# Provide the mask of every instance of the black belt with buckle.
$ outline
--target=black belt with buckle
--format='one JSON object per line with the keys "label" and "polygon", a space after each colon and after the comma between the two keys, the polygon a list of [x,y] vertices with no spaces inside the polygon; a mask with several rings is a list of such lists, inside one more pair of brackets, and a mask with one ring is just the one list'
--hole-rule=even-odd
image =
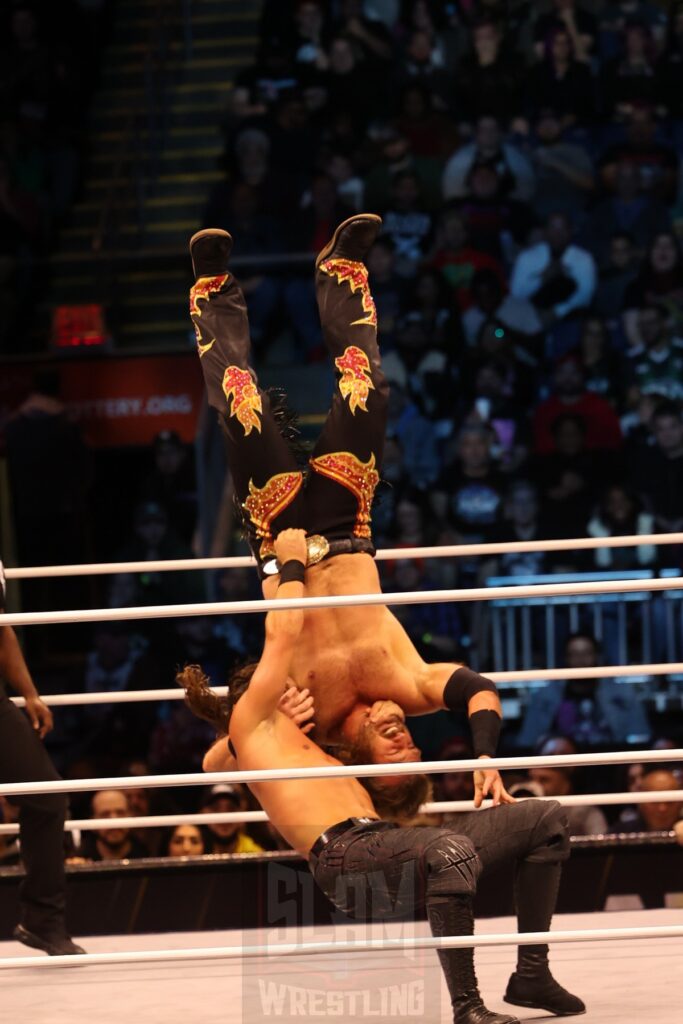
{"label": "black belt with buckle", "polygon": [[[307,549],[307,557],[306,568],[328,558],[341,554],[367,553],[374,557],[376,550],[370,538],[354,537],[347,537],[329,541],[321,535],[311,535],[306,539]],[[280,570],[280,564],[277,559],[273,558],[265,562],[261,567],[262,575],[269,576],[278,574]]]}
{"label": "black belt with buckle", "polygon": [[320,835],[311,848],[310,854],[318,858],[325,847],[332,841],[338,838],[355,826],[381,822],[381,819],[365,817],[351,817],[330,827]]}

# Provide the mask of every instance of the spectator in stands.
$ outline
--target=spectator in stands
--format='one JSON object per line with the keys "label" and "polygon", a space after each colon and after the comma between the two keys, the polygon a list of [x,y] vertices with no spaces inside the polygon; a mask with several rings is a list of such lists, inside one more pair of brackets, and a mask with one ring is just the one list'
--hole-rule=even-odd
{"label": "spectator in stands", "polygon": [[416,157],[425,158],[432,161],[449,156],[457,146],[458,138],[455,126],[443,110],[437,108],[438,99],[423,85],[417,82],[409,82],[403,89],[400,107],[395,122],[398,132],[407,139],[412,152]]}
{"label": "spectator in stands", "polygon": [[[439,802],[446,801],[473,800],[474,795],[473,776],[472,772],[450,772],[434,776],[434,800]],[[438,759],[443,760],[455,760],[472,758],[473,754],[470,743],[464,737],[452,736],[442,744],[439,750]],[[457,812],[445,812],[442,818],[442,824],[451,824],[457,820]]]}
{"label": "spectator in stands", "polygon": [[[462,620],[455,604],[445,604],[440,607],[424,604],[400,605],[396,610],[397,617],[424,656],[436,660],[448,660],[455,659],[458,653],[459,638],[462,633]],[[435,589],[435,584],[423,559],[400,559],[396,562],[392,578],[393,587],[399,592],[426,591]]]}
{"label": "spectator in stands", "polygon": [[487,324],[493,324],[495,329],[503,328],[499,338],[504,337],[505,329],[519,336],[533,337],[539,334],[542,328],[541,320],[535,308],[529,301],[505,292],[497,270],[485,267],[476,271],[472,277],[470,286],[471,304],[462,316],[462,323],[465,340],[469,346],[481,347],[482,332]]}
{"label": "spectator in stands", "polygon": [[172,430],[165,430],[155,436],[152,449],[153,465],[151,472],[146,478],[142,491],[141,498],[148,501],[156,502],[167,510],[169,519],[169,526],[184,543],[190,544],[193,538],[197,517],[197,486],[192,449],[182,441],[177,432]]}
{"label": "spectator in stands", "polygon": [[329,45],[326,72],[321,80],[326,94],[325,114],[333,117],[343,112],[349,114],[357,125],[365,125],[372,116],[382,116],[385,112],[385,91],[387,87],[386,82],[378,73],[378,64],[373,61],[367,62],[357,59],[358,51],[351,38],[345,35],[339,35],[332,39]]}
{"label": "spectator in stands", "polygon": [[286,47],[281,40],[274,38],[262,43],[254,64],[239,72],[234,79],[230,107],[230,112],[234,122],[260,119],[268,114],[282,93],[297,87],[300,83],[292,67],[292,62]]}
{"label": "spectator in stands", "polygon": [[[206,852],[211,854],[260,853],[262,849],[248,834],[242,824],[236,822],[221,824],[208,824],[202,827],[204,835]],[[243,788],[239,785],[220,783],[207,790],[200,803],[200,813],[224,813],[244,811],[247,807],[246,799]]]}
{"label": "spectator in stands", "polygon": [[[497,543],[505,543],[523,541],[534,541],[545,538],[546,533],[541,523],[539,494],[537,488],[532,482],[522,479],[518,479],[511,483],[506,493],[502,519],[492,539]],[[482,568],[482,577],[504,575],[508,576],[541,574],[547,571],[548,556],[543,551],[519,552],[510,551],[489,559]]]}
{"label": "spectator in stands", "polygon": [[[149,853],[145,846],[131,834],[131,829],[117,827],[112,823],[112,827],[85,832],[80,851],[84,859],[91,861],[127,860],[147,857]],[[91,816],[96,819],[105,818],[116,819],[130,816],[130,809],[125,791],[117,790],[102,790],[94,794],[91,801]]]}
{"label": "spectator in stands", "polygon": [[625,292],[624,303],[625,308],[638,308],[648,304],[657,303],[664,309],[676,328],[683,331],[683,257],[680,244],[676,236],[671,231],[662,231],[653,236],[649,250],[637,277]]}
{"label": "spectator in stands", "polygon": [[339,151],[335,151],[330,153],[325,163],[325,173],[334,182],[339,200],[347,209],[349,214],[358,212],[365,208],[364,199],[364,192],[365,186],[362,178],[356,173],[356,169],[353,159],[349,154]]}
{"label": "spectator in stands", "polygon": [[532,155],[536,184],[534,199],[534,210],[538,217],[545,219],[553,212],[560,212],[571,218],[578,218],[594,191],[595,179],[592,160],[588,150],[577,141],[567,139],[563,131],[561,118],[557,111],[546,105],[539,105],[534,127],[534,145]]}
{"label": "spectator in stands", "polygon": [[[463,217],[457,208],[449,205],[442,213],[437,224],[433,251],[430,260],[431,264],[441,271],[444,278],[453,290],[455,299],[460,310],[466,312],[473,304],[473,286],[475,277],[478,271],[486,269],[494,274],[498,283],[496,294],[500,303],[506,284],[505,274],[501,262],[489,254],[478,250],[471,244]],[[373,294],[376,287],[373,280]],[[481,313],[482,323],[485,314]],[[476,329],[471,333],[476,334]]]}
{"label": "spectator in stands", "polygon": [[[657,803],[644,803],[636,805],[620,815],[620,827],[631,832],[668,832],[675,828],[683,813],[683,791],[680,801],[664,801]],[[681,789],[680,781],[673,772],[664,766],[651,765],[646,768],[639,786],[640,792],[664,792],[677,791]]]}
{"label": "spectator in stands", "polygon": [[[581,770],[573,768],[542,767],[529,769],[529,776],[532,781],[540,784],[546,797],[557,797],[576,793],[575,781]],[[598,807],[587,806],[567,807],[563,810],[568,818],[570,835],[595,835],[604,834],[608,832],[607,822],[603,813]],[[543,755],[577,754],[577,749],[574,743],[566,737],[548,738],[537,752]]]}
{"label": "spectator in stands", "polygon": [[546,223],[544,240],[526,249],[519,254],[512,269],[510,291],[516,297],[530,300],[535,307],[541,320],[549,326],[590,304],[596,287],[596,268],[593,258],[588,251],[571,242],[573,228],[570,221],[563,213],[552,213]]}
{"label": "spectator in stands", "polygon": [[586,62],[594,49],[597,32],[597,23],[595,17],[587,10],[573,0],[553,0],[551,10],[542,13],[537,17],[533,27],[535,51],[539,57],[544,54],[548,39],[554,32],[564,31],[568,36],[577,61]]}
{"label": "spectator in stands", "polygon": [[606,266],[610,257],[613,237],[626,233],[637,250],[644,251],[655,235],[668,229],[670,218],[665,204],[655,196],[644,191],[641,184],[641,174],[637,162],[630,158],[622,158],[615,161],[613,177],[608,186],[608,195],[594,207],[586,221],[582,239],[595,258],[600,267]]}
{"label": "spectator in stands", "polygon": [[679,405],[671,402],[662,402],[653,414],[651,425],[654,447],[645,450],[634,471],[634,485],[644,502],[647,509],[653,513],[658,531],[675,532],[683,529],[683,422]]}
{"label": "spectator in stands", "polygon": [[612,0],[604,5],[599,13],[600,51],[604,59],[610,59],[621,50],[623,43],[623,33],[627,26],[635,22],[645,26],[659,45],[664,41],[667,23],[667,16],[661,8],[650,0]]}
{"label": "spectator in stands", "polygon": [[574,354],[570,354],[557,362],[553,376],[553,394],[536,408],[533,427],[535,451],[542,456],[557,449],[553,426],[561,414],[570,414],[583,422],[586,449],[618,451],[622,442],[619,421],[614,411],[605,399],[586,389],[582,366]]}
{"label": "spectator in stands", "polygon": [[463,427],[458,435],[455,445],[446,456],[443,472],[434,486],[431,497],[432,509],[442,529],[451,528],[460,543],[480,543],[490,540],[497,526],[502,509],[502,497],[503,485],[499,472],[494,468],[491,452],[494,434],[490,426],[471,424]]}
{"label": "spectator in stands", "polygon": [[550,29],[545,41],[543,59],[533,67],[528,77],[528,88],[527,105],[533,117],[537,116],[541,107],[550,105],[560,117],[563,129],[572,126],[578,122],[589,122],[595,114],[595,86],[589,69],[582,54],[588,45],[581,41],[578,33],[565,22],[563,26]]}
{"label": "spectator in stands", "polygon": [[[456,370],[452,359],[453,351],[452,339],[449,335],[450,319],[449,310],[433,311],[430,316],[423,299],[423,310],[413,308],[398,319],[395,340],[395,349],[388,353],[383,363],[384,372],[390,382],[395,382],[410,395],[422,413],[432,420],[448,417],[453,414],[453,387],[456,377]],[[441,328],[440,337],[434,326],[439,320]],[[404,412],[403,423],[407,420]]]}
{"label": "spectator in stands", "polygon": [[518,56],[505,47],[500,23],[491,16],[484,15],[474,24],[471,34],[473,51],[459,62],[455,83],[455,92],[452,106],[459,121],[472,122],[483,116],[492,115],[504,124],[517,114],[521,103],[523,72]]}
{"label": "spectator in stands", "polygon": [[393,50],[391,36],[384,23],[378,16],[371,16],[367,14],[365,9],[368,5],[361,0],[339,0],[337,19],[337,27],[340,32],[352,41],[355,46],[359,48],[365,60],[377,62],[380,66],[385,62],[390,61],[393,55]]}
{"label": "spectator in stands", "polygon": [[493,359],[481,359],[475,372],[472,390],[473,399],[463,421],[467,424],[488,424],[494,431],[492,453],[500,470],[508,474],[514,473],[524,462],[528,453],[528,439],[527,417],[518,404],[518,396],[514,391],[512,385],[514,377],[505,361]]}
{"label": "spectator in stands", "polygon": [[[587,532],[589,537],[604,537],[625,536],[641,534],[647,535],[655,532],[655,522],[652,513],[643,510],[637,496],[622,484],[614,484],[606,490],[595,514],[588,523]],[[644,544],[637,547],[618,548],[608,547],[595,549],[593,556],[595,568],[602,570],[629,570],[651,566],[657,563],[657,549],[654,545]]]}
{"label": "spectator in stands", "polygon": [[597,496],[598,488],[604,481],[608,469],[613,470],[597,450],[589,452],[586,442],[586,422],[574,412],[565,412],[557,416],[551,427],[554,450],[536,460],[535,475],[543,498],[543,513],[553,537],[571,537],[584,534]]}
{"label": "spectator in stands", "polygon": [[439,99],[442,105],[445,104],[448,88],[448,77],[445,71],[445,55],[438,36],[427,29],[414,29],[407,38],[396,84],[401,88],[408,82],[418,83]]}
{"label": "spectator in stands", "polygon": [[504,141],[500,125],[497,119],[491,116],[481,116],[477,122],[474,141],[464,146],[455,153],[445,166],[442,179],[442,193],[445,200],[464,197],[468,194],[470,174],[475,167],[486,166],[494,169],[500,182],[501,193],[506,197],[528,202],[533,196],[535,184],[533,169],[526,157],[514,146]]}
{"label": "spectator in stands", "polygon": [[380,236],[373,245],[366,259],[378,321],[378,333],[383,352],[388,351],[393,347],[402,301],[402,295],[405,284],[395,271],[396,253],[394,242],[387,236]]}
{"label": "spectator in stands", "polygon": [[631,111],[633,103],[643,103],[654,104],[657,99],[658,89],[655,72],[655,46],[652,34],[646,24],[639,20],[628,20],[625,24],[622,33],[622,54],[603,64],[601,92],[605,111],[610,117],[622,118]]}
{"label": "spectator in stands", "polygon": [[509,264],[513,259],[518,247],[525,245],[533,223],[533,213],[527,204],[505,196],[499,172],[492,165],[478,164],[471,169],[466,181],[468,192],[465,198],[459,201],[457,206],[463,218],[468,235],[474,247],[492,257],[499,263]]}
{"label": "spectator in stands", "polygon": [[[170,526],[166,509],[156,501],[143,501],[135,507],[133,518],[133,535],[117,552],[115,561],[149,561],[190,558],[194,556],[190,547],[179,538]],[[152,572],[135,574],[135,603],[141,604],[182,603],[201,600],[203,596],[202,580],[199,574],[187,573]]]}
{"label": "spectator in stands", "polygon": [[[598,748],[602,745],[646,742],[652,734],[644,708],[630,681],[621,682],[612,678],[600,678],[596,667],[596,676],[591,678],[548,682],[542,687],[532,691],[517,738],[517,745],[528,748],[538,742],[538,738],[553,733],[566,737],[582,747]],[[599,651],[595,637],[586,633],[573,633],[565,644],[565,664],[568,669],[592,668],[597,666]]]}
{"label": "spectator in stands", "polygon": [[637,329],[641,344],[627,353],[627,402],[632,408],[636,405],[640,396],[644,394],[657,394],[672,400],[680,400],[683,396],[683,338],[673,336],[668,326],[665,310],[659,303],[644,304],[637,312]]}
{"label": "spectator in stands", "polygon": [[628,232],[616,231],[609,240],[608,254],[600,269],[600,274],[596,293],[593,302],[593,308],[598,315],[614,322],[623,309],[626,290],[635,278],[637,273],[637,253],[632,237]]}
{"label": "spectator in stands", "polygon": [[675,201],[678,181],[678,157],[672,146],[657,140],[658,128],[652,107],[641,102],[632,104],[624,126],[623,140],[611,144],[599,159],[600,175],[605,188],[613,190],[618,166],[624,161],[633,162],[639,169],[639,191],[669,205]]}
{"label": "spectator in stands", "polygon": [[435,481],[439,473],[440,461],[437,446],[437,434],[433,423],[421,414],[417,404],[394,378],[391,383],[387,430],[387,438],[397,440],[400,445],[405,478],[413,485],[421,489],[426,489]]}
{"label": "spectator in stands", "polygon": [[579,346],[580,357],[586,389],[609,400],[615,400],[618,383],[623,377],[623,368],[619,354],[612,346],[606,325],[600,317],[590,316],[584,320],[581,331]]}
{"label": "spectator in stands", "polygon": [[189,824],[175,826],[162,847],[163,855],[170,858],[194,857],[203,855],[205,851],[203,834],[198,826]]}
{"label": "spectator in stands", "polygon": [[382,234],[390,238],[395,248],[395,265],[396,273],[405,278],[413,275],[429,247],[433,228],[433,216],[422,208],[420,201],[420,180],[414,172],[406,170],[397,173],[393,180],[390,204],[383,214]]}

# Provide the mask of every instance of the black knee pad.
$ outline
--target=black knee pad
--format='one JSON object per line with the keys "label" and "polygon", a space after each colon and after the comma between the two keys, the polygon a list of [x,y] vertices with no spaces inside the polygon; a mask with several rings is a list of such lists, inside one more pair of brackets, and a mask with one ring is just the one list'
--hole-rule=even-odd
{"label": "black knee pad", "polygon": [[456,894],[473,896],[476,891],[477,881],[482,869],[481,861],[470,839],[444,828],[442,836],[432,841],[423,852],[422,858],[426,875],[426,888],[427,896]]}
{"label": "black knee pad", "polygon": [[541,801],[531,800],[523,801],[535,819],[532,838],[533,848],[526,859],[530,861],[552,863],[566,860],[570,854],[569,825],[567,817],[563,808],[558,802],[545,800]]}

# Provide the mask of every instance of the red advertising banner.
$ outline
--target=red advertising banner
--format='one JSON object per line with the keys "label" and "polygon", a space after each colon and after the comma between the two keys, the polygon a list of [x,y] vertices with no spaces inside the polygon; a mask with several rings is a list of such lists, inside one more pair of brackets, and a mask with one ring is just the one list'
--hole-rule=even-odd
{"label": "red advertising banner", "polygon": [[71,359],[56,363],[52,361],[39,364],[0,363],[0,433],[5,422],[14,415],[30,392],[36,374],[45,371],[55,373],[59,380],[59,396],[66,406],[68,415],[81,425],[85,440],[94,447],[147,446],[161,430],[175,430],[186,443],[194,440],[203,396],[202,375],[195,354],[89,359]]}

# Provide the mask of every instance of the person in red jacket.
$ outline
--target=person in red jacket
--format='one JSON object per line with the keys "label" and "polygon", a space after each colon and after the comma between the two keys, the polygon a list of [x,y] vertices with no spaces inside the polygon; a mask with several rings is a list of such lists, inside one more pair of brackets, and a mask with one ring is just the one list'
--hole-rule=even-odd
{"label": "person in red jacket", "polygon": [[570,413],[585,422],[585,442],[587,450],[619,450],[622,445],[622,436],[618,417],[611,405],[603,398],[586,389],[581,365],[576,355],[569,353],[556,364],[553,378],[554,390],[552,395],[538,406],[535,413],[533,432],[535,453],[541,455],[551,454],[556,450],[553,432],[553,425],[560,415]]}

